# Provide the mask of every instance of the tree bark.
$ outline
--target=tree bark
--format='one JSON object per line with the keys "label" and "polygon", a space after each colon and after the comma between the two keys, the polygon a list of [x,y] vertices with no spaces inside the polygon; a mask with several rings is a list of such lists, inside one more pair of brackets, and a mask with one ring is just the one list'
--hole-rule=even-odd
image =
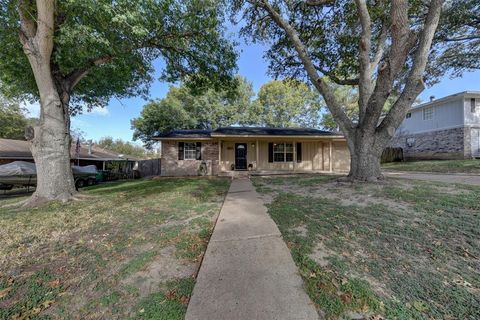
{"label": "tree bark", "polygon": [[[374,181],[382,178],[380,166],[381,155],[416,98],[424,88],[423,77],[435,32],[437,28],[444,0],[430,0],[423,28],[417,31],[411,27],[408,14],[409,0],[392,1],[390,15],[391,27],[389,48],[386,49],[387,29],[384,21],[378,40],[378,45],[374,53],[372,46],[372,23],[366,0],[355,0],[361,29],[359,48],[359,121],[354,123],[346,114],[329,86],[320,76],[317,69],[310,56],[308,48],[304,45],[298,32],[268,0],[248,0],[252,5],[263,8],[273,21],[284,31],[297,53],[311,82],[323,97],[330,111],[346,138],[351,155],[351,169],[349,175],[349,180]],[[382,121],[381,116],[385,103],[392,93],[393,87],[410,54],[415,47],[412,56],[413,63],[401,94]],[[319,5],[330,1],[312,1]]]}
{"label": "tree bark", "polygon": [[44,202],[55,200],[67,201],[73,198],[76,192],[70,162],[70,147],[71,143],[69,131],[69,112],[68,108],[69,96],[62,88],[61,83],[56,82],[52,71],[51,58],[53,48],[54,16],[55,0],[37,0],[38,22],[36,26],[29,16],[22,11],[23,1],[20,6],[21,29],[20,38],[25,53],[31,66],[39,92],[41,109],[39,125],[34,128],[34,136],[32,140],[31,150],[36,165],[37,177],[37,188],[31,198],[26,202],[26,206],[34,206]]}
{"label": "tree bark", "polygon": [[32,154],[36,165],[37,175],[37,187],[29,202],[32,206],[43,202],[55,200],[66,201],[70,200],[76,192],[70,162],[70,154],[71,140],[69,130],[69,117],[68,106],[69,98],[67,94],[59,94],[58,89],[54,82],[49,62],[39,62],[36,61],[31,64],[36,78],[38,78],[40,95],[40,104],[41,104],[39,125],[34,128],[34,136],[31,147]]}
{"label": "tree bark", "polygon": [[384,149],[389,144],[389,139],[384,139],[359,129],[358,129],[352,138],[347,140],[350,152],[351,162],[350,171],[348,177],[350,181],[357,181],[374,182],[383,179],[380,162],[381,156]]}

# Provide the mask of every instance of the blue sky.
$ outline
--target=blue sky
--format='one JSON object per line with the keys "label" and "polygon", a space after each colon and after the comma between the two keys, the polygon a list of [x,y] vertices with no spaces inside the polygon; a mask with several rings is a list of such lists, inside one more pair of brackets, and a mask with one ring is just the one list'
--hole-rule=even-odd
{"label": "blue sky", "polygon": [[[111,136],[115,138],[121,138],[128,141],[132,139],[132,132],[129,121],[133,118],[138,117],[146,101],[140,98],[121,99],[112,99],[106,109],[97,110],[75,117],[72,121],[73,128],[79,129],[84,132],[85,138],[96,140],[105,136]],[[240,39],[236,39],[241,42],[239,46],[240,54],[238,63],[239,73],[253,83],[254,89],[256,93],[261,86],[272,78],[267,74],[268,62],[263,59],[265,47],[259,44],[245,43]],[[439,83],[430,88],[427,88],[420,96],[420,100],[427,101],[432,95],[438,98],[462,91],[473,90],[480,91],[480,69],[475,72],[467,73],[461,78],[450,79],[446,77]],[[150,98],[152,99],[164,97],[168,90],[169,84],[157,81],[152,84],[150,92]],[[161,71],[161,61],[156,61],[155,66],[157,78]],[[38,114],[38,106],[29,106],[32,115]]]}

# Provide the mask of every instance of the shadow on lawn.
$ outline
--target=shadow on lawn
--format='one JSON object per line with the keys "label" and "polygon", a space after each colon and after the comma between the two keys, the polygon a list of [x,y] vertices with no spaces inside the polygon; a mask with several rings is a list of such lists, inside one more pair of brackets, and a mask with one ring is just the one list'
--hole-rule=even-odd
{"label": "shadow on lawn", "polygon": [[[259,187],[268,188],[276,195],[269,207],[269,212],[279,227],[303,276],[309,295],[330,320],[348,316],[353,312],[367,316],[382,315],[389,319],[480,319],[480,274],[478,268],[480,262],[480,188],[460,185],[453,186],[431,183],[408,181],[392,181],[379,187],[367,184],[351,186],[333,183],[321,183],[315,186],[306,180],[306,188],[294,188],[295,192],[284,192],[285,188],[266,179],[255,182]],[[350,199],[368,199],[372,201],[357,205]],[[347,206],[344,202],[353,203]]]}

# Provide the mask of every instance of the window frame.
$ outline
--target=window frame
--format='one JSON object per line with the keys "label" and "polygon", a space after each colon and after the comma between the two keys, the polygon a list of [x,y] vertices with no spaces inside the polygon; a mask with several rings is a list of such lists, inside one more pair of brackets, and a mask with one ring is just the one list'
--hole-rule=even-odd
{"label": "window frame", "polygon": [[476,100],[475,98],[471,98],[470,101],[471,114],[472,113],[476,113]]}
{"label": "window frame", "polygon": [[432,120],[434,116],[434,112],[433,107],[427,107],[423,108],[423,113],[422,111],[423,116],[423,120],[427,121],[428,120]]}
{"label": "window frame", "polygon": [[[274,163],[288,163],[292,162],[292,164],[295,160],[295,150],[294,143],[292,142],[282,142],[278,143],[274,142],[273,145],[273,159],[272,159]],[[282,155],[282,157],[280,157],[284,160],[277,160],[276,154],[277,155]],[[291,153],[291,160],[287,160],[287,154],[290,155]],[[291,150],[287,151],[287,145],[291,145]],[[282,144],[282,150],[275,149]]]}
{"label": "window frame", "polygon": [[[197,146],[196,142],[184,142],[183,149],[183,160],[197,160]],[[187,145],[193,145],[193,158],[189,157],[187,157]],[[188,150],[188,151],[191,155],[192,151],[192,150]]]}

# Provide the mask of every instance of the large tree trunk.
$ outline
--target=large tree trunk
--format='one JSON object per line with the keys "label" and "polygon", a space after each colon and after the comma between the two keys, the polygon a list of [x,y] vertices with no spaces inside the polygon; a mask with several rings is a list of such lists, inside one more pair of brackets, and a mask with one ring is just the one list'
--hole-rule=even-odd
{"label": "large tree trunk", "polygon": [[43,85],[39,86],[41,107],[40,118],[40,124],[35,128],[31,148],[37,171],[37,188],[28,204],[34,205],[42,202],[54,200],[66,201],[72,198],[76,192],[70,162],[70,152],[71,140],[69,130],[68,96],[64,93],[61,99],[53,80],[50,69],[49,64],[36,64],[33,68],[35,74],[41,79]]}
{"label": "large tree trunk", "polygon": [[35,162],[37,171],[37,187],[35,192],[32,196],[31,203],[35,203],[53,200],[57,200],[66,201],[72,198],[76,191],[75,189],[70,160],[70,152],[71,140],[68,125],[68,106],[63,103],[55,89],[50,87],[50,91],[42,102],[40,120],[40,124],[35,129],[35,134],[31,148]]}
{"label": "large tree trunk", "polygon": [[38,20],[42,22],[36,25],[30,15],[26,14],[25,3],[20,1],[21,32],[20,37],[24,51],[30,63],[39,92],[41,108],[39,125],[35,128],[31,149],[37,171],[37,187],[35,192],[26,204],[28,206],[34,206],[43,202],[55,200],[67,201],[73,197],[76,191],[70,164],[70,145],[68,105],[69,97],[62,88],[61,83],[56,84],[52,73],[51,62],[51,57],[53,49],[54,21],[55,0],[37,0]]}
{"label": "large tree trunk", "polygon": [[388,144],[390,140],[389,136],[383,137],[357,129],[352,136],[347,139],[348,144],[351,156],[351,166],[348,178],[353,181],[363,181],[374,182],[383,179],[380,162],[382,153],[384,149]]}

